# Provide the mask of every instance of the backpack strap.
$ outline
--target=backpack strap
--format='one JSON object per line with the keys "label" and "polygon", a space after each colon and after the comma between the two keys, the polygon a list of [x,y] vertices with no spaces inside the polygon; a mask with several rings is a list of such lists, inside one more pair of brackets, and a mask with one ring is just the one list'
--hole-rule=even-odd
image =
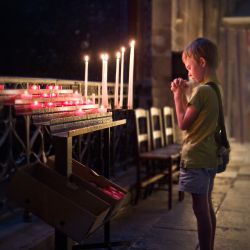
{"label": "backpack strap", "polygon": [[226,130],[225,125],[223,109],[222,100],[220,90],[217,84],[213,82],[209,82],[205,84],[208,85],[216,92],[216,94],[218,99],[219,109],[219,115],[218,120],[220,131],[220,138],[221,144],[227,148],[230,148],[229,142],[228,142]]}

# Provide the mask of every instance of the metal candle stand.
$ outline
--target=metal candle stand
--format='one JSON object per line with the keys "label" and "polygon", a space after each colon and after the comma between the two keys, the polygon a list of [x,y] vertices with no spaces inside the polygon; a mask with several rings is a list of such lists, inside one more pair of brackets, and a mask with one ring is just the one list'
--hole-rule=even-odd
{"label": "metal candle stand", "polygon": [[[103,156],[104,176],[109,179],[110,175],[109,171],[110,165],[110,128],[122,125],[126,123],[126,120],[118,120],[106,124],[96,125],[89,127],[72,130],[58,134],[53,135],[53,141],[55,152],[55,170],[59,173],[64,176],[70,176],[72,172],[72,137],[103,130],[104,134],[104,141],[106,145],[104,148]],[[78,245],[72,246],[71,240],[63,233],[56,229],[55,230],[55,250],[84,249],[93,249],[102,247],[103,248],[112,249],[112,246],[128,245],[129,242],[120,241],[116,242],[110,242],[110,223],[108,220],[104,225],[104,242],[100,243],[82,245]]]}
{"label": "metal candle stand", "polygon": [[[98,105],[85,105],[87,104],[66,106],[60,104],[64,99],[64,94],[69,94],[67,100],[74,100],[75,97],[72,90],[56,90],[62,94],[59,99],[54,97],[51,99],[59,102],[60,106],[55,105],[50,101],[51,105],[43,106],[39,104],[40,101],[47,103],[47,99],[40,94],[45,94],[50,90],[45,89],[41,90],[28,90],[33,93],[28,95],[25,90],[6,90],[3,94],[3,100],[6,105],[15,106],[15,113],[25,117],[26,131],[26,144],[27,165],[16,172],[11,181],[8,191],[10,197],[18,201],[28,211],[33,212],[55,228],[55,250],[61,250],[95,248],[107,248],[111,250],[112,246],[127,245],[129,242],[110,242],[110,218],[120,207],[123,203],[125,199],[116,201],[113,197],[98,189],[110,185],[125,194],[127,192],[107,179],[110,177],[110,128],[126,124],[126,119],[118,119],[113,122],[110,112],[89,114],[85,117],[80,114],[76,115],[71,113],[80,112],[77,108],[90,109],[96,109]],[[97,187],[91,194],[91,188],[83,186],[88,182],[87,178],[84,185],[85,174],[82,179],[74,173],[76,167],[72,158],[72,145],[73,137],[95,132],[101,130],[105,147],[104,147],[100,158],[102,163],[104,176],[97,176],[98,181],[102,178],[104,184]],[[53,166],[54,170],[48,165],[38,162],[34,165],[30,163],[30,141],[29,143],[31,118],[34,124],[39,127],[39,130],[46,127],[50,129],[52,137],[55,156]],[[82,245],[83,240],[104,224],[104,242],[87,245]],[[71,182],[71,177],[79,178],[79,186],[73,185],[77,183]],[[41,95],[33,98],[32,94],[37,94]],[[78,245],[73,245],[73,241],[78,242]],[[91,180],[87,185],[92,185]],[[91,169],[85,167],[85,171]],[[90,202],[84,203],[85,200]],[[25,94],[25,98],[21,97]]]}

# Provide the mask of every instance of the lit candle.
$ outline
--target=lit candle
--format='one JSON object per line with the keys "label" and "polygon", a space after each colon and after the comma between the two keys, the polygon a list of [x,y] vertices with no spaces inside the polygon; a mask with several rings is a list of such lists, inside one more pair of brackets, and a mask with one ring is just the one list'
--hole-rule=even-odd
{"label": "lit candle", "polygon": [[85,93],[84,91],[85,95],[85,100],[87,100],[88,90],[88,66],[89,56],[86,55],[84,58],[85,62]]}
{"label": "lit candle", "polygon": [[48,107],[52,107],[53,105],[53,103],[52,102],[48,102],[47,105]]}
{"label": "lit candle", "polygon": [[83,114],[83,112],[82,108],[79,108],[76,113],[79,114]]}
{"label": "lit candle", "polygon": [[81,97],[81,95],[77,90],[73,93],[74,97]]}
{"label": "lit candle", "polygon": [[103,91],[104,87],[104,61],[105,57],[104,54],[101,54],[102,64],[102,105],[103,107],[104,99],[104,89]]}
{"label": "lit candle", "polygon": [[108,61],[109,57],[107,53],[106,55],[105,66],[105,103],[107,108],[108,104],[108,89],[107,85],[108,81]]}
{"label": "lit candle", "polygon": [[34,101],[32,105],[31,103],[31,108],[34,109],[41,108],[42,106],[43,105],[37,102],[39,101]]}
{"label": "lit candle", "polygon": [[102,57],[102,104],[104,107],[108,107],[108,101],[107,84],[108,68],[108,54],[102,54],[101,59]]}
{"label": "lit candle", "polygon": [[29,88],[33,90],[37,90],[41,88],[40,87],[39,85],[31,85]]}
{"label": "lit candle", "polygon": [[53,86],[52,85],[48,85],[47,84],[46,89],[53,90]]}
{"label": "lit candle", "polygon": [[56,85],[52,88],[55,90],[62,90],[62,86],[60,85]]}
{"label": "lit candle", "polygon": [[107,111],[107,110],[102,104],[101,107],[99,109],[99,113],[106,113]]}
{"label": "lit candle", "polygon": [[129,73],[128,90],[128,96],[127,105],[128,109],[132,109],[133,107],[133,82],[134,66],[134,50],[135,42],[133,39],[130,44],[131,48],[130,49],[130,54],[129,69]]}
{"label": "lit candle", "polygon": [[21,93],[21,98],[24,99],[31,99],[32,98],[32,94],[29,94],[29,93],[26,89],[22,95]]}
{"label": "lit candle", "polygon": [[118,101],[118,91],[119,85],[118,87],[119,83],[119,74],[120,58],[121,54],[122,53],[118,52],[116,54],[116,73],[115,88],[115,92],[114,105],[116,109],[119,106]]}
{"label": "lit candle", "polygon": [[120,82],[120,99],[119,108],[122,108],[123,106],[123,88],[124,72],[124,57],[125,49],[123,46],[121,49],[121,67]]}

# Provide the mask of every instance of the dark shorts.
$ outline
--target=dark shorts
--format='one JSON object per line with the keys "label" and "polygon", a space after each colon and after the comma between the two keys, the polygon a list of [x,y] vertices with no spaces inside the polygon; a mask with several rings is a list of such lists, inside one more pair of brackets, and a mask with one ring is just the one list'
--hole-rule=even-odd
{"label": "dark shorts", "polygon": [[214,183],[214,179],[216,174],[216,168],[202,168],[192,169],[182,168],[181,166],[180,170],[179,187],[180,191],[182,191],[197,194],[204,194],[212,192]]}

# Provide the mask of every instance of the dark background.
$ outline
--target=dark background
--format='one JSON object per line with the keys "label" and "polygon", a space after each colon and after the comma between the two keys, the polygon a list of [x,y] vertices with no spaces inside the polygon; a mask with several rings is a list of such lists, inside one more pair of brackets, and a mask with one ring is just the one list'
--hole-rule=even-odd
{"label": "dark background", "polygon": [[[90,58],[89,67],[89,81],[101,81],[101,64],[100,53],[107,52],[110,54],[109,67],[109,81],[114,81],[115,75],[115,52],[123,45],[128,47],[131,37],[129,27],[129,0],[38,0],[1,0],[0,5],[1,12],[0,17],[0,28],[1,32],[0,45],[0,76],[9,76],[42,77],[52,78],[84,80],[84,63],[82,59],[83,55],[89,54]],[[128,61],[128,51],[126,54],[126,61]],[[124,71],[127,72],[127,64]]]}

